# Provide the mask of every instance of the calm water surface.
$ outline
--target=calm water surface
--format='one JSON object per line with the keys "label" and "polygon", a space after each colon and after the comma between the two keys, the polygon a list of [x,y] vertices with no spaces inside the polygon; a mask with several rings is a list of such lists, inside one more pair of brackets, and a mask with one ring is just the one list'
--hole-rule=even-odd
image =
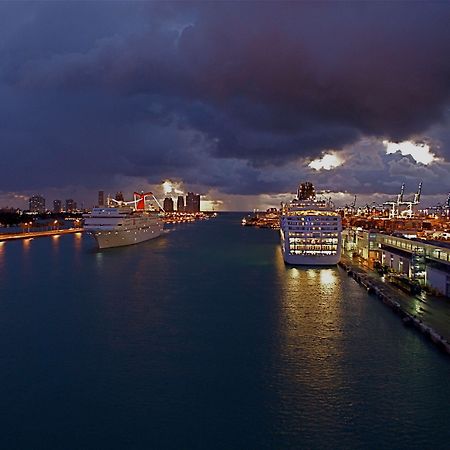
{"label": "calm water surface", "polygon": [[276,231],[239,227],[240,215],[224,214],[215,220],[177,226],[164,236],[140,245],[97,252],[89,236],[76,235],[0,244],[0,449],[227,449],[340,448],[448,448],[450,435],[450,360],[399,321],[383,304],[372,298],[340,269],[300,269],[284,267]]}

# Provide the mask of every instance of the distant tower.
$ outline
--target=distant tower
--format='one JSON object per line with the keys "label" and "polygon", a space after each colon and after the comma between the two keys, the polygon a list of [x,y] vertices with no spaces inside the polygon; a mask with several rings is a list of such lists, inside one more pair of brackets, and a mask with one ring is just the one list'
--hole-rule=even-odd
{"label": "distant tower", "polygon": [[163,206],[165,212],[173,212],[174,210],[174,203],[172,198],[170,197],[168,197],[164,199]]}
{"label": "distant tower", "polygon": [[184,197],[182,196],[178,196],[177,203],[177,211],[180,212],[184,212],[185,210],[185,206]]}
{"label": "distant tower", "polygon": [[116,193],[115,198],[116,201],[124,201],[124,197],[122,192],[120,191]]}
{"label": "distant tower", "polygon": [[105,205],[104,198],[104,191],[100,190],[99,192],[98,190],[98,205],[99,207],[103,207]]}
{"label": "distant tower", "polygon": [[68,212],[73,212],[76,208],[76,204],[73,199],[67,199],[65,203],[65,211]]}
{"label": "distant tower", "polygon": [[188,212],[192,213],[199,212],[200,210],[200,196],[201,195],[190,192],[189,191],[186,197],[186,204],[185,211]]}
{"label": "distant tower", "polygon": [[200,194],[196,194],[194,198],[194,212],[200,212]]}
{"label": "distant tower", "polygon": [[53,203],[53,212],[59,214],[57,213],[61,213],[62,204],[61,200],[54,200]]}
{"label": "distant tower", "polygon": [[40,195],[35,195],[29,198],[29,210],[33,212],[44,213],[45,211],[45,198]]}

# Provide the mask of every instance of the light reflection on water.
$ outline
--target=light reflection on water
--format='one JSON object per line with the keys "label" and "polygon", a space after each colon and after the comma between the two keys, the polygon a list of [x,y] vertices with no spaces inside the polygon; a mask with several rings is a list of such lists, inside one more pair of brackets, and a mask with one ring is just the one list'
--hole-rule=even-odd
{"label": "light reflection on water", "polygon": [[26,254],[27,253],[28,253],[30,249],[31,241],[34,239],[30,238],[27,238],[29,239],[23,239],[22,242],[23,248]]}
{"label": "light reflection on water", "polygon": [[[343,294],[338,268],[286,267],[279,257],[276,261],[280,287],[280,345],[278,352],[280,359],[280,364],[284,369],[280,375],[290,380],[287,384],[298,384],[304,395],[305,386],[308,386],[312,393],[320,393],[321,398],[327,398],[341,382],[336,366],[341,353],[340,340],[342,336],[342,312],[341,307]],[[289,394],[285,395],[281,392],[282,400],[290,404],[293,400],[291,385],[289,389]],[[280,379],[280,387],[286,386],[286,379]]]}
{"label": "light reflection on water", "polygon": [[0,269],[4,268],[3,267],[5,256],[5,242],[0,242]]}
{"label": "light reflection on water", "polygon": [[78,232],[74,234],[74,245],[76,250],[79,251],[81,250],[82,244],[82,233],[80,232]]}
{"label": "light reflection on water", "polygon": [[95,255],[95,259],[98,267],[102,267],[103,261],[103,256],[104,256],[102,252],[100,251],[98,251]]}
{"label": "light reflection on water", "polygon": [[59,251],[60,247],[60,236],[58,235],[54,235],[49,239],[51,239],[53,255],[56,257]]}
{"label": "light reflection on water", "polygon": [[[334,427],[341,433],[347,429],[352,431],[351,438],[346,444],[354,443],[357,435],[361,442],[372,440],[374,447],[386,445],[386,436],[390,434],[406,444],[414,442],[416,446],[425,445],[426,437],[417,433],[412,440],[414,417],[419,417],[425,401],[432,407],[439,400],[428,396],[437,378],[431,381],[428,369],[427,354],[421,352],[422,343],[416,335],[411,335],[382,303],[367,294],[339,268],[306,268],[285,266],[280,254],[275,260],[280,294],[279,303],[279,338],[274,357],[274,379],[279,403],[277,415],[274,420],[279,430],[286,434],[286,441],[294,448],[300,436],[308,442],[331,447],[333,441],[319,439],[320,434]],[[375,423],[375,414],[384,414],[385,409],[408,411],[409,416],[397,417],[392,423],[388,420]],[[399,383],[415,386],[417,398],[402,394]],[[387,377],[391,377],[395,382],[387,389]],[[383,432],[378,431],[380,426],[384,427]],[[384,391],[378,394],[380,386]]]}

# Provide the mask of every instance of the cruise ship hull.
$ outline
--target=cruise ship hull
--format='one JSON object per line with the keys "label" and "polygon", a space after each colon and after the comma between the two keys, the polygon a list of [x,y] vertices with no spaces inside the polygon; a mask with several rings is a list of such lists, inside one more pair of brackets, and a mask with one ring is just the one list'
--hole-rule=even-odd
{"label": "cruise ship hull", "polygon": [[159,237],[162,233],[162,228],[159,224],[144,229],[138,230],[102,231],[97,231],[91,230],[89,231],[94,237],[98,245],[98,248],[101,249],[131,245],[136,244]]}
{"label": "cruise ship hull", "polygon": [[330,266],[338,264],[340,260],[340,253],[335,255],[322,255],[318,256],[308,255],[288,255],[283,251],[283,255],[285,263],[291,265],[317,266]]}
{"label": "cruise ship hull", "polygon": [[286,234],[287,240],[285,240],[285,235],[281,229],[282,251],[284,260],[286,264],[291,265],[316,266],[330,266],[338,264],[341,258],[341,236],[339,235],[337,244],[336,253],[328,254],[318,254],[314,255],[308,254],[294,254],[290,253],[289,248],[289,233]]}

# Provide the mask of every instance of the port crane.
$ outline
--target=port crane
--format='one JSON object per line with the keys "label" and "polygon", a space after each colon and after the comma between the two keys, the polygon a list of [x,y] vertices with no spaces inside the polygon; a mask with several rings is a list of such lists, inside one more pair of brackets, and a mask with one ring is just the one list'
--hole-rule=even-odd
{"label": "port crane", "polygon": [[344,215],[354,215],[356,210],[356,208],[355,210],[357,196],[355,195],[354,194],[354,199],[352,203],[350,205],[348,204],[345,205],[343,209],[344,213]]}
{"label": "port crane", "polygon": [[384,202],[383,206],[388,206],[389,208],[389,218],[394,218],[398,217],[400,208],[400,205],[403,200],[404,193],[405,183],[402,183],[400,191],[395,201],[390,201]]}
{"label": "port crane", "polygon": [[[421,193],[422,189],[422,182],[420,182],[418,187],[418,191],[414,195],[413,200],[405,201],[404,196],[405,183],[402,183],[400,191],[395,201],[389,201],[382,204],[389,207],[389,218],[398,218],[399,216],[406,217],[410,218],[414,216],[414,206],[418,205],[420,202]],[[406,206],[406,208],[402,209],[403,206]]]}
{"label": "port crane", "polygon": [[422,189],[422,182],[420,182],[418,187],[418,191],[415,193],[412,201],[403,201],[399,204],[408,206],[407,207],[407,208],[402,214],[409,218],[413,217],[414,213],[414,206],[418,205],[420,202],[421,193]]}
{"label": "port crane", "polygon": [[444,214],[449,217],[450,215],[450,192],[449,192],[445,203],[444,210]]}

